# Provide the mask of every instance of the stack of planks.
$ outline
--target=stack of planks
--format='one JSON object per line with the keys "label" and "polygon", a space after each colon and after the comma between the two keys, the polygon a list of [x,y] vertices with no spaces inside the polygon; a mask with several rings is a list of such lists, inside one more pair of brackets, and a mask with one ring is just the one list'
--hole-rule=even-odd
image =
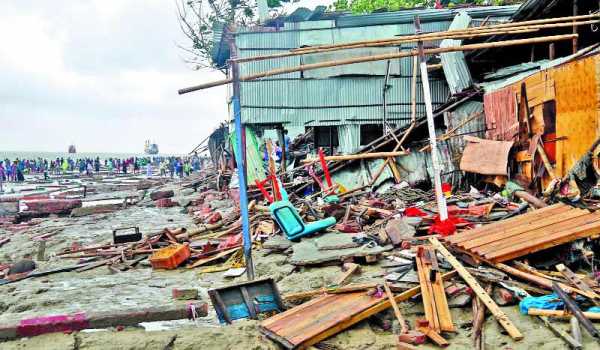
{"label": "stack of planks", "polygon": [[445,293],[444,287],[435,252],[431,246],[418,246],[417,251],[416,262],[418,275],[421,289],[425,315],[430,327],[437,333],[443,331],[450,332],[454,332],[455,330],[451,317]]}
{"label": "stack of planks", "polygon": [[455,251],[466,253],[477,261],[486,261],[494,263],[503,262],[566,243],[600,234],[600,212],[591,212],[587,210],[572,207],[565,204],[559,203],[525,214],[478,228],[443,238],[444,242]]}

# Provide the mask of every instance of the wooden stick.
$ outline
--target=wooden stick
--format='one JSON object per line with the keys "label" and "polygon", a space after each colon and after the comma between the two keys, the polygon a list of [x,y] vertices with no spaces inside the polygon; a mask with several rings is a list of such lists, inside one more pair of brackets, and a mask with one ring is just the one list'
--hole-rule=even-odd
{"label": "wooden stick", "polygon": [[[360,269],[360,265],[354,263],[351,263],[343,265],[346,266],[346,270],[335,282],[336,285],[340,286],[344,284],[351,276],[352,275]],[[348,205],[348,209],[347,212],[349,213],[350,212],[350,208]]]}
{"label": "wooden stick", "polygon": [[523,339],[523,335],[521,333],[514,325],[507,316],[498,306],[485,291],[477,281],[464,267],[435,237],[430,237],[429,241],[433,246],[437,250],[442,254],[447,262],[451,264],[454,268],[486,306],[502,326],[514,340],[519,340]]}
{"label": "wooden stick", "polygon": [[555,282],[552,282],[552,288],[553,290],[565,304],[565,308],[571,312],[573,316],[577,318],[583,328],[593,337],[598,341],[600,341],[600,333],[591,322],[583,313],[572,298]]}
{"label": "wooden stick", "polygon": [[[527,281],[535,283],[543,287],[548,289],[552,289],[552,281],[548,279],[538,276],[533,275],[529,273],[524,272],[502,263],[495,264],[491,264],[502,271]],[[586,297],[593,300],[593,295],[579,289],[571,287],[561,283],[559,285],[565,292],[570,293],[576,293]]]}
{"label": "wooden stick", "polygon": [[600,305],[600,296],[587,284],[580,279],[576,274],[563,264],[557,264],[556,268],[566,279],[578,288],[586,292],[591,296],[595,296],[591,300],[596,306]]}
{"label": "wooden stick", "polygon": [[[466,30],[453,33],[450,31],[446,31],[423,34],[415,35],[404,38],[385,39],[371,43],[348,43],[338,46],[326,48],[307,48],[304,50],[293,49],[287,52],[274,54],[241,58],[234,60],[239,63],[253,62],[258,61],[290,57],[309,54],[315,54],[341,50],[370,47],[375,47],[394,46],[419,41],[435,41],[447,39],[466,39],[476,37],[497,35],[498,34],[516,34],[536,32],[540,28],[516,29],[509,28],[502,30]],[[571,26],[572,22],[567,24]],[[596,21],[591,22],[596,23]]]}
{"label": "wooden stick", "polygon": [[[357,57],[347,59],[321,62],[317,63],[277,69],[240,77],[239,81],[249,81],[261,78],[285,74],[294,72],[311,70],[330,67],[360,63],[394,59],[414,56],[418,54],[416,50],[394,53]],[[500,41],[487,43],[464,45],[449,47],[428,49],[423,51],[425,55],[430,55],[442,53],[464,51],[470,51],[482,49],[495,48],[510,46],[533,44],[566,40],[571,40],[578,35],[575,34],[548,36],[534,38]],[[232,82],[232,79],[224,79],[217,81],[203,84],[179,90],[178,93],[183,94],[212,87],[228,84]]]}
{"label": "wooden stick", "polygon": [[[349,155],[345,155],[327,156],[325,158],[326,161],[341,161],[348,160],[367,159],[380,158],[393,157],[407,155],[408,153],[404,151],[396,151],[392,152],[383,152],[365,153]],[[314,163],[319,161],[319,159],[305,159],[301,161],[304,163]]]}
{"label": "wooden stick", "polygon": [[392,307],[394,311],[395,316],[399,323],[401,328],[401,334],[407,333],[409,329],[408,328],[404,319],[397,304],[393,294],[389,286],[387,281],[384,281],[383,285],[388,298]]}
{"label": "wooden stick", "polygon": [[[580,20],[587,19],[596,18],[600,17],[600,15],[596,14],[591,14],[593,15],[571,16],[561,17],[527,21],[506,23],[484,27],[488,30],[492,29],[505,28],[542,24],[555,23],[559,22]],[[299,51],[304,50],[321,48],[327,48],[341,46],[349,44],[347,43],[343,43],[341,44],[327,45],[311,46],[313,47],[294,49]],[[372,40],[360,41],[353,42],[353,44],[364,44],[380,42],[381,39]],[[455,31],[459,32],[465,29],[461,29]]]}
{"label": "wooden stick", "polygon": [[567,333],[558,327],[557,327],[549,321],[548,317],[544,316],[537,316],[538,319],[542,321],[545,326],[556,335],[562,339],[568,344],[571,349],[578,350],[582,349],[582,343],[577,341]]}
{"label": "wooden stick", "polygon": [[[573,26],[574,22],[565,22],[563,23],[544,24],[523,26],[515,26],[495,29],[488,27],[479,28],[481,27],[445,31],[403,36],[403,37],[376,40],[370,43],[350,42],[331,46],[326,48],[316,47],[310,47],[294,49],[286,52],[268,55],[256,56],[235,59],[235,62],[241,63],[258,61],[290,57],[301,55],[322,53],[334,51],[360,48],[373,47],[398,46],[402,44],[420,41],[426,42],[448,39],[466,39],[485,36],[490,36],[502,34],[521,34],[535,32],[544,29],[552,29]],[[575,26],[579,26],[598,23],[598,20],[588,20],[590,21],[575,22]],[[442,67],[441,67],[431,66],[432,69]]]}
{"label": "wooden stick", "polygon": [[[542,316],[558,318],[563,319],[570,319],[573,315],[573,314],[563,310],[551,310],[532,308],[528,308],[528,315],[535,316]],[[600,320],[600,313],[592,312],[583,312],[583,315],[587,318],[595,321]]]}
{"label": "wooden stick", "polygon": [[449,344],[439,333],[432,329],[428,327],[417,327],[417,330],[424,334],[437,345],[441,347],[445,347],[449,345]]}

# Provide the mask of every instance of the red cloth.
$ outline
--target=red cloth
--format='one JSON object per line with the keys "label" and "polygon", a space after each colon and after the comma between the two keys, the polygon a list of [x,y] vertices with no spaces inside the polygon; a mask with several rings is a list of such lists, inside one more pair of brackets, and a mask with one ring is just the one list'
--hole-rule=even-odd
{"label": "red cloth", "polygon": [[414,217],[423,217],[427,216],[427,214],[421,210],[415,207],[410,207],[405,209],[404,214],[405,216]]}
{"label": "red cloth", "polygon": [[454,234],[456,231],[456,224],[463,223],[467,223],[469,222],[461,218],[449,215],[447,220],[441,221],[439,215],[435,215],[434,218],[434,223],[430,227],[428,231],[429,234],[439,234],[442,236],[448,236]]}

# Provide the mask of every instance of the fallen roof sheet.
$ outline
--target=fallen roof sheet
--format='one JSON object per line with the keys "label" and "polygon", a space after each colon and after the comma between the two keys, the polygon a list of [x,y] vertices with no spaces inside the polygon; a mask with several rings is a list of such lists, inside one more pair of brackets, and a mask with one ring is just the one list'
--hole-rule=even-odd
{"label": "fallen roof sheet", "polygon": [[559,245],[595,235],[600,234],[600,212],[591,212],[587,210],[573,207],[560,203],[525,214],[478,228],[443,238],[444,242],[455,250],[468,254],[476,260],[497,263],[510,260]]}
{"label": "fallen roof sheet", "polygon": [[[472,86],[473,82],[469,69],[467,65],[464,52],[460,51],[456,52],[442,53],[440,56],[444,74],[449,87],[452,94],[457,94]],[[471,22],[471,18],[466,11],[460,11],[454,18],[448,29],[449,30],[460,30],[468,28]],[[462,44],[462,40],[446,39],[441,42],[440,46],[441,48],[458,46]]]}

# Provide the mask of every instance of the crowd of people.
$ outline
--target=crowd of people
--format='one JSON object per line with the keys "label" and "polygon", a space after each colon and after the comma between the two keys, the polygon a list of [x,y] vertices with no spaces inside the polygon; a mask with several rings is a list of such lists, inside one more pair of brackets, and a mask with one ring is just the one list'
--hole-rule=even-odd
{"label": "crowd of people", "polygon": [[0,190],[2,190],[2,182],[21,182],[25,180],[25,175],[32,174],[43,175],[45,180],[50,175],[63,175],[69,173],[91,176],[95,174],[99,174],[101,170],[106,171],[110,174],[125,174],[129,173],[138,174],[144,173],[149,177],[154,175],[154,168],[159,169],[159,176],[181,177],[188,176],[193,172],[199,171],[206,160],[195,153],[188,157],[166,157],[160,156],[146,157],[110,158],[102,160],[98,157],[73,159],[69,157],[65,158],[47,159],[40,158],[34,159],[21,159],[17,158],[13,160],[8,159],[0,160]]}

